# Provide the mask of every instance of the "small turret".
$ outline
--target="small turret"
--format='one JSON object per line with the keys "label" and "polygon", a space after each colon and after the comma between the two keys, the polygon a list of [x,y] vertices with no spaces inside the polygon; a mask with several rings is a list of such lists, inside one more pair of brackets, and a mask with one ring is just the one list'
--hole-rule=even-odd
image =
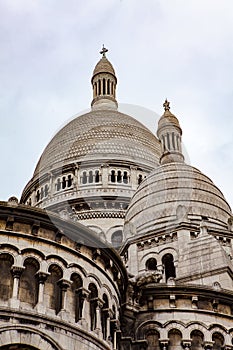
{"label": "small turret", "polygon": [[101,55],[102,53],[102,57],[97,64],[93,72],[92,81],[91,79],[93,90],[93,99],[91,105],[93,109],[117,109],[118,105],[116,99],[116,88],[117,80],[114,69],[112,65],[106,57],[106,53],[108,51],[104,46],[100,52]]}
{"label": "small turret", "polygon": [[158,123],[157,135],[161,143],[161,150],[162,154],[160,158],[160,164],[164,164],[172,162],[184,162],[184,157],[182,153],[182,140],[181,142],[182,131],[178,119],[170,111],[170,103],[166,99],[163,105],[165,110]]}

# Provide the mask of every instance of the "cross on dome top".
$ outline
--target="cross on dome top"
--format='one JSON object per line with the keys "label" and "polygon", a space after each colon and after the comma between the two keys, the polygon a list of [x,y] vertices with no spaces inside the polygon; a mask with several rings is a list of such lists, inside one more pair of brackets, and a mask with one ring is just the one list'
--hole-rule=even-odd
{"label": "cross on dome top", "polygon": [[106,57],[106,53],[108,52],[108,49],[104,47],[104,43],[103,46],[103,47],[101,51],[100,50],[100,54],[104,55],[101,57]]}
{"label": "cross on dome top", "polygon": [[165,111],[169,110],[168,111],[170,110],[170,102],[166,101],[168,100],[166,99],[163,105]]}

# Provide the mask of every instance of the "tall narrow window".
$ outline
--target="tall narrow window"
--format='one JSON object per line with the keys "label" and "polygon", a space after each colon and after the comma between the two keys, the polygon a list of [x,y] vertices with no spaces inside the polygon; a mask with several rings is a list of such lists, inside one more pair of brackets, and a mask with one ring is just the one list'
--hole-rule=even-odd
{"label": "tall narrow window", "polygon": [[45,186],[44,196],[47,197],[48,195],[48,193],[49,187],[47,183]]}
{"label": "tall narrow window", "polygon": [[113,169],[111,172],[111,182],[116,182],[116,177],[115,172]]}
{"label": "tall narrow window", "polygon": [[62,179],[62,189],[65,189],[66,187],[66,179],[64,176]]}
{"label": "tall narrow window", "polygon": [[117,182],[120,183],[122,182],[122,175],[121,171],[118,171],[117,174]]}
{"label": "tall narrow window", "polygon": [[110,81],[108,78],[107,83],[107,93],[109,96],[110,92]]}
{"label": "tall narrow window", "polygon": [[45,198],[44,197],[44,188],[42,186],[41,191],[41,199]]}
{"label": "tall narrow window", "polygon": [[155,330],[152,329],[147,332],[145,337],[147,341],[148,345],[147,350],[160,350],[159,337],[159,333]]}
{"label": "tall narrow window", "polygon": [[56,315],[61,309],[61,302],[62,300],[61,289],[58,283],[58,282],[62,277],[63,276],[61,268],[55,264],[50,265],[48,272],[51,273],[45,283],[45,288],[44,292],[46,301],[47,303],[47,307],[48,307],[54,310],[55,310]]}
{"label": "tall narrow window", "polygon": [[91,329],[92,331],[95,330],[96,326],[97,318],[96,310],[97,306],[98,292],[97,288],[94,283],[90,283],[89,288],[88,288],[90,292],[89,296],[90,304],[90,311],[91,325]]}
{"label": "tall narrow window", "polygon": [[181,345],[182,335],[180,331],[176,329],[171,329],[168,334],[169,340],[169,345],[168,350],[179,350],[183,347]]}
{"label": "tall narrow window", "polygon": [[175,267],[172,254],[168,253],[169,254],[165,254],[162,259],[162,262],[164,266],[165,274],[166,281],[171,277],[175,278],[176,276]]}
{"label": "tall narrow window", "polygon": [[106,295],[106,294],[103,295],[103,299],[104,303],[103,306],[101,310],[101,324],[102,328],[103,338],[105,341],[107,338],[107,321],[109,309],[109,304],[108,299]]}
{"label": "tall narrow window", "polygon": [[57,190],[58,192],[61,188],[61,183],[60,178],[58,178],[57,183]]}
{"label": "tall narrow window", "polygon": [[0,282],[0,299],[5,301],[9,300],[12,296],[13,282],[13,278],[11,272],[11,268],[14,262],[13,258],[10,254],[4,253],[0,255],[0,273],[1,277]]}
{"label": "tall narrow window", "polygon": [[82,183],[85,184],[87,183],[87,175],[86,171],[83,172]]}
{"label": "tall narrow window", "polygon": [[98,183],[99,183],[100,179],[99,171],[97,169],[95,172],[95,182]]}
{"label": "tall narrow window", "polygon": [[72,285],[71,286],[71,292],[72,294],[70,299],[71,301],[72,313],[74,314],[75,318],[75,322],[78,322],[82,317],[83,300],[82,295],[82,291],[81,289],[83,285],[83,282],[81,278],[77,273],[73,273],[71,276]]}
{"label": "tall narrow window", "polygon": [[19,288],[19,298],[21,301],[29,304],[33,307],[36,305],[38,296],[38,281],[36,277],[36,273],[39,269],[39,264],[37,260],[32,258],[27,258],[24,263],[24,265],[25,269],[24,269],[20,279]]}
{"label": "tall narrow window", "polygon": [[91,171],[89,171],[89,183],[93,183],[93,172]]}
{"label": "tall narrow window", "polygon": [[37,190],[36,197],[37,203],[40,199],[40,192],[41,191]]}
{"label": "tall narrow window", "polygon": [[138,177],[138,185],[140,185],[142,181],[142,177],[141,173]]}
{"label": "tall narrow window", "polygon": [[104,77],[103,79],[103,95],[107,94],[106,93],[106,81]]}
{"label": "tall narrow window", "polygon": [[70,187],[72,186],[72,176],[70,175],[68,175],[67,186]]}
{"label": "tall narrow window", "polygon": [[128,182],[128,173],[125,171],[124,170],[123,177],[123,183],[127,184]]}
{"label": "tall narrow window", "polygon": [[101,95],[101,82],[102,81],[98,80],[98,95]]}

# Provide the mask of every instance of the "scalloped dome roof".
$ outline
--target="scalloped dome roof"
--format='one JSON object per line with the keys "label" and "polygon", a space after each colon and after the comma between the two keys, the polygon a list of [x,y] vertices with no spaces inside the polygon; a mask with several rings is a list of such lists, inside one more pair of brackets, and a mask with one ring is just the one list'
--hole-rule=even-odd
{"label": "scalloped dome roof", "polygon": [[153,167],[157,165],[160,154],[160,145],[158,139],[142,124],[130,116],[119,112],[115,110],[94,110],[86,114],[77,117],[70,122],[59,131],[53,138],[45,149],[35,169],[34,176],[47,172],[58,167],[62,167],[72,162],[81,161],[94,160],[98,159],[102,161],[111,159],[120,160],[127,160]]}
{"label": "scalloped dome roof", "polygon": [[184,163],[173,162],[167,164],[161,165],[154,170],[142,183],[134,195],[126,214],[126,222],[130,223],[137,235],[142,235],[160,227],[165,227],[172,221],[185,218],[194,222],[199,222],[203,217],[208,219],[211,223],[222,227],[226,227],[228,218],[231,214],[231,210],[222,193],[207,176],[203,174],[197,169]]}

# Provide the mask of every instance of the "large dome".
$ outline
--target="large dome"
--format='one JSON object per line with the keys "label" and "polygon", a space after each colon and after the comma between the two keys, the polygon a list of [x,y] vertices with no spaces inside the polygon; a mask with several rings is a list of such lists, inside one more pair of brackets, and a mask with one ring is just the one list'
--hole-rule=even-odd
{"label": "large dome", "polygon": [[226,228],[228,219],[231,215],[231,210],[222,193],[207,176],[203,174],[197,169],[184,163],[172,162],[167,164],[161,165],[152,172],[142,183],[134,195],[130,205],[126,214],[126,222],[129,222],[135,234],[142,235],[146,233],[151,232],[156,228],[169,226],[172,221],[185,219],[194,222],[200,222],[200,220],[208,220],[211,225]]}
{"label": "large dome", "polygon": [[160,154],[160,147],[157,139],[148,129],[135,119],[125,114],[112,110],[95,110],[77,117],[70,122],[57,133],[45,149],[35,169],[34,176],[42,175],[43,173],[48,172],[57,167],[63,167],[71,162],[95,160],[99,159],[103,162],[110,159],[135,161],[135,163],[142,163],[149,166],[157,165]]}

